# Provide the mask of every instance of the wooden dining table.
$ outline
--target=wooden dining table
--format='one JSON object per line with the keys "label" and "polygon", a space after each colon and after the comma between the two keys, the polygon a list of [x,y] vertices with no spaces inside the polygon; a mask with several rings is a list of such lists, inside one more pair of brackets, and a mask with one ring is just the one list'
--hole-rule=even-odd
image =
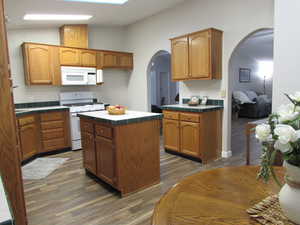
{"label": "wooden dining table", "polygon": [[[174,186],[160,199],[155,208],[152,219],[152,225],[249,225],[258,224],[251,219],[246,212],[247,209],[259,202],[268,196],[278,193],[280,189],[278,185],[273,180],[266,184],[262,181],[256,178],[259,170],[259,166],[242,166],[238,167],[229,167],[214,169],[197,173],[184,179],[179,183]],[[275,168],[280,178],[283,178],[284,172],[282,167]]]}

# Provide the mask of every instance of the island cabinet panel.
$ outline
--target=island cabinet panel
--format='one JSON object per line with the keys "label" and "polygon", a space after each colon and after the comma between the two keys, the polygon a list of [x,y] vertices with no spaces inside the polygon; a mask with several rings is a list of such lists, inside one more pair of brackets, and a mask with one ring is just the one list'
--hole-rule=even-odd
{"label": "island cabinet panel", "polygon": [[20,117],[18,118],[19,132],[20,145],[21,149],[22,160],[25,160],[33,156],[39,152],[40,148],[39,137],[40,139],[38,121],[37,115],[30,115],[28,116]]}
{"label": "island cabinet panel", "polygon": [[179,121],[167,119],[165,119],[163,120],[164,138],[164,142],[165,148],[176,151],[180,151],[179,140],[180,142],[180,134],[179,125]]}
{"label": "island cabinet panel", "polygon": [[[222,110],[211,111],[198,113],[196,112],[194,113],[178,111],[170,111],[164,110],[164,118],[173,118],[171,119],[164,119],[163,127],[164,129],[164,146],[167,151],[172,151],[184,155],[193,157],[193,158],[202,160],[203,164],[217,159],[221,157],[222,129]],[[179,116],[174,116],[176,112]],[[170,117],[171,114],[174,117]]]}
{"label": "island cabinet panel", "polygon": [[96,136],[95,140],[96,146],[97,169],[97,176],[102,179],[106,182],[112,185],[114,185],[116,180],[115,175],[115,168],[116,164],[115,157],[115,147],[112,141],[106,138],[100,136]]}
{"label": "island cabinet panel", "polygon": [[83,161],[84,167],[94,174],[96,174],[97,173],[96,160],[95,144],[94,139],[94,135],[90,133],[86,132],[82,132],[82,141],[83,157]]}
{"label": "island cabinet panel", "polygon": [[[89,157],[89,163],[84,159],[84,168],[88,171],[92,173],[105,182],[111,185],[120,191],[122,196],[144,189],[160,182],[160,174],[159,145],[160,137],[159,120],[154,120],[125,124],[115,125],[103,123],[85,117],[81,117],[81,129],[83,141],[83,152],[84,158]],[[91,126],[95,128],[91,133]],[[96,166],[96,173],[92,171]],[[86,133],[92,134],[87,137]],[[97,155],[93,158],[90,156]],[[94,167],[91,169],[91,164]],[[94,154],[92,148],[94,148]]]}

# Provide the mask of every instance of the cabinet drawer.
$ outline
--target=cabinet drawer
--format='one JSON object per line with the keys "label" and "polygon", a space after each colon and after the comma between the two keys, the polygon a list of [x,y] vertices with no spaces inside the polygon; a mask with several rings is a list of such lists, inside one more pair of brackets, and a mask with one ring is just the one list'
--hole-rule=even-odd
{"label": "cabinet drawer", "polygon": [[49,113],[45,113],[41,114],[41,121],[48,121],[63,120],[64,118],[64,112],[53,112]]}
{"label": "cabinet drawer", "polygon": [[19,126],[24,126],[28,124],[34,123],[35,121],[35,117],[33,116],[28,116],[30,117],[19,118],[18,120]]}
{"label": "cabinet drawer", "polygon": [[96,125],[96,135],[112,139],[112,128],[99,125]]}
{"label": "cabinet drawer", "polygon": [[164,111],[163,114],[164,114],[164,118],[167,119],[179,120],[179,113],[177,112]]}
{"label": "cabinet drawer", "polygon": [[85,132],[93,134],[94,132],[93,124],[89,122],[86,122],[82,121],[81,124],[81,129],[84,133]]}
{"label": "cabinet drawer", "polygon": [[42,131],[42,136],[43,140],[55,139],[60,138],[64,138],[64,132],[63,128],[57,128],[59,129],[55,129]]}
{"label": "cabinet drawer", "polygon": [[186,113],[180,113],[180,119],[181,121],[194,122],[200,122],[200,116],[198,114]]}
{"label": "cabinet drawer", "polygon": [[52,129],[63,128],[64,126],[64,121],[50,121],[48,122],[42,122],[41,125],[41,129],[44,130]]}
{"label": "cabinet drawer", "polygon": [[44,140],[43,143],[44,149],[45,151],[52,150],[60,149],[65,147],[65,139],[63,138],[55,138],[57,139],[48,140]]}

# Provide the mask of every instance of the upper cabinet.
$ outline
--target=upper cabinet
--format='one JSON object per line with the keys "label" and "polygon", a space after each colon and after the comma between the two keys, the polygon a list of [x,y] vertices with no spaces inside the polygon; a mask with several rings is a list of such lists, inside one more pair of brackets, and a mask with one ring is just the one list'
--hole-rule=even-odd
{"label": "upper cabinet", "polygon": [[50,46],[46,45],[29,43],[24,43],[22,46],[24,62],[24,69],[26,84],[29,85],[58,85],[60,75],[60,71],[55,68],[59,67],[59,63],[57,59],[58,55],[58,48],[54,46]]}
{"label": "upper cabinet", "polygon": [[100,69],[114,68],[125,69],[133,69],[133,54],[129,53],[112,52],[108,52],[104,51],[103,52],[99,52],[97,55],[97,68]]}
{"label": "upper cabinet", "polygon": [[60,48],[60,63],[61,65],[70,66],[79,66],[81,65],[80,58],[80,50],[72,48]]}
{"label": "upper cabinet", "polygon": [[60,48],[60,64],[66,66],[75,66],[92,67],[96,67],[96,51],[90,50],[84,50],[72,48]]}
{"label": "upper cabinet", "polygon": [[188,79],[189,77],[189,64],[188,57],[189,59],[188,42],[188,37],[179,37],[181,38],[176,38],[172,40],[171,41],[171,46],[172,50],[171,54],[172,54],[171,60],[172,68],[172,74],[173,80],[181,80]]}
{"label": "upper cabinet", "polygon": [[60,28],[60,33],[61,45],[69,47],[84,48],[88,48],[88,26],[86,25],[65,25],[61,27]]}
{"label": "upper cabinet", "polygon": [[223,32],[212,28],[183,36],[177,38],[171,39],[172,57],[172,76],[173,80],[177,81],[182,80],[194,80],[198,79],[201,80],[222,79],[222,40]]}

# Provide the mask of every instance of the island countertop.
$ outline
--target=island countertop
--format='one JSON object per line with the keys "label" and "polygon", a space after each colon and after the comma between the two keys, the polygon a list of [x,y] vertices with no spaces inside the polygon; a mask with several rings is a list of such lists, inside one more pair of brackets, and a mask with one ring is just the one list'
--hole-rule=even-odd
{"label": "island countertop", "polygon": [[223,109],[223,106],[217,105],[204,105],[194,106],[190,106],[187,104],[175,104],[173,105],[165,105],[161,106],[161,109],[166,110],[180,111],[193,112],[206,112]]}
{"label": "island countertop", "polygon": [[134,123],[146,121],[151,120],[160,119],[162,118],[162,114],[157,113],[153,113],[137,111],[132,111],[128,110],[124,115],[111,115],[106,111],[97,111],[93,112],[79,113],[78,116],[84,118],[93,119],[97,121],[114,125],[120,125]]}

